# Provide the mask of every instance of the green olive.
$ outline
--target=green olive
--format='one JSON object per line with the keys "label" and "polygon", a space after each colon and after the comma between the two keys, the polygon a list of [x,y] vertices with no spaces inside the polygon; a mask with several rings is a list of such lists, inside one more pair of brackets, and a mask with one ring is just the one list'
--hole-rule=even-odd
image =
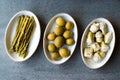
{"label": "green olive", "polygon": [[62,17],[58,17],[56,20],[56,24],[59,26],[65,26],[65,19]]}
{"label": "green olive", "polygon": [[47,37],[48,40],[54,40],[56,36],[54,33],[49,33]]}
{"label": "green olive", "polygon": [[70,38],[66,40],[66,44],[69,45],[73,45],[75,42],[73,38]]}
{"label": "green olive", "polygon": [[51,55],[51,59],[55,60],[59,60],[61,57],[58,52],[54,52],[49,55]]}
{"label": "green olive", "polygon": [[63,46],[65,41],[64,42],[64,38],[61,36],[59,36],[55,38],[54,43],[57,48],[59,48]]}
{"label": "green olive", "polygon": [[68,57],[70,55],[70,51],[66,48],[60,48],[59,51],[60,56],[64,58]]}
{"label": "green olive", "polygon": [[49,52],[53,52],[56,51],[56,47],[53,43],[49,43],[48,46],[48,50]]}
{"label": "green olive", "polygon": [[54,28],[54,33],[59,36],[60,34],[61,36],[64,32],[64,27],[59,26]]}
{"label": "green olive", "polygon": [[66,40],[67,39],[72,37],[72,32],[70,30],[66,30],[63,34],[63,36]]}
{"label": "green olive", "polygon": [[65,24],[65,28],[68,30],[71,30],[73,27],[73,23],[71,21],[67,21],[66,26]]}

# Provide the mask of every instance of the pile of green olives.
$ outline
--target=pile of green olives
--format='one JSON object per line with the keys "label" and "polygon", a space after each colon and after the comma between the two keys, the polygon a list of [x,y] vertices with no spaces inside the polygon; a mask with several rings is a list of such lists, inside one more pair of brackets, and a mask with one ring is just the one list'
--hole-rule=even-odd
{"label": "pile of green olives", "polygon": [[73,37],[73,31],[72,30],[74,26],[72,22],[71,21],[67,21],[62,17],[57,17],[55,21],[56,25],[56,26],[53,31],[54,32],[50,32],[47,36],[47,38],[50,42],[51,40],[51,43],[48,43],[48,51],[50,52],[50,56],[52,60],[60,60],[61,58],[65,58],[70,56],[70,50],[66,47],[63,46],[65,45],[70,46],[74,44],[75,42],[74,38]]}

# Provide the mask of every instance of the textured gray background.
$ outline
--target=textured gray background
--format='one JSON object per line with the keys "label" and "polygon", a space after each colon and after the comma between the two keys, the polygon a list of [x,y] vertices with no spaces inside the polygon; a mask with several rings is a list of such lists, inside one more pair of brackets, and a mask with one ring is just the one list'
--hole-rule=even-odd
{"label": "textured gray background", "polygon": [[[0,0],[0,80],[120,80],[120,30],[120,0],[111,0],[105,1],[101,0],[95,1],[97,0]],[[29,10],[35,13],[38,17],[41,24],[42,34],[39,46],[37,50],[33,56],[28,60],[24,62],[20,63],[13,62],[8,56],[6,53],[4,46],[4,35],[6,27],[9,21],[14,14],[19,11],[24,9]],[[74,53],[70,60],[65,63],[61,65],[54,65],[48,62],[44,55],[43,50],[42,44],[43,34],[45,29],[48,22],[55,14],[59,13],[61,12],[65,12],[69,14],[76,20],[78,27],[79,32],[78,43]],[[82,61],[80,53],[80,47],[81,37],[84,30],[88,23],[92,20],[99,17],[104,17],[110,20],[112,23],[115,29],[116,33],[116,45],[113,54],[107,64],[101,68],[96,70],[92,70],[87,68]]]}

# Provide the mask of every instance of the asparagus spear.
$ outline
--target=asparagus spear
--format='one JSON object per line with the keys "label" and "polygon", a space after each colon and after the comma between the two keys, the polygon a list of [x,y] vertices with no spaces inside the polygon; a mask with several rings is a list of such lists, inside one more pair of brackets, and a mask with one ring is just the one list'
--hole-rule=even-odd
{"label": "asparagus spear", "polygon": [[15,49],[16,39],[16,38],[18,34],[18,31],[20,27],[21,21],[23,20],[23,16],[19,16],[18,20],[19,18],[16,31],[13,41],[12,42],[11,48],[10,46],[10,51],[13,51],[11,52],[15,51],[14,47]]}
{"label": "asparagus spear", "polygon": [[31,18],[30,16],[25,27],[25,31],[24,32],[23,37],[18,48],[18,51],[16,52],[20,53],[20,50],[23,45],[25,41],[27,36],[26,33],[27,32],[29,28],[29,24],[31,23]]}
{"label": "asparagus spear", "polygon": [[25,16],[23,16],[20,23],[20,27],[18,31],[18,33],[15,39],[14,45],[15,45],[14,49],[16,52],[16,45],[21,32],[21,30],[23,26],[23,21],[25,21]]}
{"label": "asparagus spear", "polygon": [[16,33],[14,38],[12,42],[12,44],[10,50],[10,51],[17,52],[18,52],[21,57],[25,58],[26,57],[28,53],[28,49],[32,35],[34,30],[35,26],[33,26],[34,21],[34,17],[33,16],[31,17],[27,16],[23,16],[23,15],[19,17],[18,24],[16,29]]}
{"label": "asparagus spear", "polygon": [[22,29],[19,37],[16,45],[16,51],[18,51],[21,41],[23,38],[26,26],[27,22],[28,22],[29,18],[28,16],[25,16],[25,21]]}
{"label": "asparagus spear", "polygon": [[30,24],[28,32],[25,32],[28,34],[24,42],[25,43],[21,45],[23,45],[20,49],[20,55],[27,54],[26,51],[27,53],[28,48],[31,38],[33,31],[35,26],[32,26],[34,20],[33,19],[31,24]]}
{"label": "asparagus spear", "polygon": [[23,58],[25,58],[26,57],[28,53],[28,49],[30,42],[30,41],[32,37],[33,32],[35,28],[36,27],[33,27],[29,35],[28,40],[28,41],[24,47],[23,51],[20,53]]}
{"label": "asparagus spear", "polygon": [[30,17],[30,19],[27,25],[27,29],[25,30],[24,39],[22,41],[24,42],[22,42],[18,52],[20,53],[26,44],[27,41],[29,36],[28,34],[30,33],[30,29],[32,24],[33,24],[33,19],[34,21],[33,17]]}

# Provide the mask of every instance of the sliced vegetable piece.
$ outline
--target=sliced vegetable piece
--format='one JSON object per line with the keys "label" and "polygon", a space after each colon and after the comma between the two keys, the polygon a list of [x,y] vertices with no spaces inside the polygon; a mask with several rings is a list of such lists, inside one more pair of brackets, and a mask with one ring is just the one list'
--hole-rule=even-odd
{"label": "sliced vegetable piece", "polygon": [[97,62],[101,61],[101,56],[100,58],[99,52],[96,52],[93,57],[93,59],[96,63]]}
{"label": "sliced vegetable piece", "polygon": [[90,32],[89,31],[87,38],[86,42],[87,42],[88,45],[92,44],[94,41],[94,33]]}
{"label": "sliced vegetable piece", "polygon": [[112,39],[112,32],[108,32],[105,36],[105,43],[109,44]]}
{"label": "sliced vegetable piece", "polygon": [[99,38],[103,37],[102,33],[103,32],[100,31],[96,32],[95,37],[97,38]]}
{"label": "sliced vegetable piece", "polygon": [[88,47],[84,49],[84,56],[87,58],[92,58],[93,54],[93,50],[94,51],[92,48]]}
{"label": "sliced vegetable piece", "polygon": [[109,50],[109,46],[106,44],[104,43],[106,42],[102,42],[101,45],[101,51],[103,52],[107,52]]}
{"label": "sliced vegetable piece", "polygon": [[96,38],[96,42],[101,43],[103,41],[103,37],[98,38],[100,37]]}
{"label": "sliced vegetable piece", "polygon": [[96,52],[100,50],[100,45],[96,42],[90,45],[90,47],[94,49],[94,52]]}
{"label": "sliced vegetable piece", "polygon": [[94,33],[98,31],[99,29],[99,23],[93,23],[90,27],[90,31]]}
{"label": "sliced vegetable piece", "polygon": [[100,23],[100,29],[102,32],[104,36],[106,34],[108,29],[107,30],[107,25],[105,23],[101,22]]}
{"label": "sliced vegetable piece", "polygon": [[100,50],[99,54],[102,58],[105,57],[106,53],[101,51]]}

